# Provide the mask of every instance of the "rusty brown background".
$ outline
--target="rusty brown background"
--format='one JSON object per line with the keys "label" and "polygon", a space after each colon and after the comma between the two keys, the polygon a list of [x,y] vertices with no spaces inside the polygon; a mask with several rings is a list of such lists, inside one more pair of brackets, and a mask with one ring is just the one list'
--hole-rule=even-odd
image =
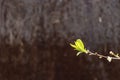
{"label": "rusty brown background", "polygon": [[120,61],[115,60],[110,63],[104,59],[99,59],[96,57],[92,57],[85,55],[83,55],[76,57],[76,52],[68,44],[72,42],[78,38],[81,38],[85,43],[86,47],[92,51],[96,51],[101,53],[105,56],[111,50],[120,53],[120,0],[0,0],[0,80],[120,80]]}

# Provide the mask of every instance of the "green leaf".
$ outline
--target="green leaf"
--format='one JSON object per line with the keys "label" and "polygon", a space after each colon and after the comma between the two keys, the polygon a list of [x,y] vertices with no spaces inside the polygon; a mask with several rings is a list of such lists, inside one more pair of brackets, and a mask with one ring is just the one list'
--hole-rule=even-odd
{"label": "green leaf", "polygon": [[83,44],[82,40],[78,39],[75,41],[79,43],[78,44],[82,47],[80,48],[84,48],[84,44]]}
{"label": "green leaf", "polygon": [[71,47],[72,47],[76,50],[79,51],[79,48],[77,46],[70,43]]}
{"label": "green leaf", "polygon": [[70,43],[70,46],[74,48],[76,48],[76,46]]}
{"label": "green leaf", "polygon": [[[88,51],[84,48],[84,44],[83,44],[82,40],[78,39],[75,41],[75,44],[70,44],[72,48],[73,47],[75,50],[80,51],[76,54],[79,55],[80,53],[83,53],[84,52],[84,53],[88,53]],[[81,52],[79,53],[79,52]],[[78,53],[79,53],[79,54]]]}

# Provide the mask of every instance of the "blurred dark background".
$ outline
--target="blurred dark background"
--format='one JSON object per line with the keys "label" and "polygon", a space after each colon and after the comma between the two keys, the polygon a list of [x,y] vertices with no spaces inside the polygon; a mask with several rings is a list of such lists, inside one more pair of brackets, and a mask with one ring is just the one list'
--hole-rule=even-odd
{"label": "blurred dark background", "polygon": [[73,43],[76,39],[80,38],[84,41],[86,48],[94,52],[99,52],[100,54],[107,55],[110,50],[117,53],[120,53],[120,0],[0,0],[0,80],[120,80],[120,60],[114,60],[110,63],[104,59],[99,59],[96,57],[85,55],[83,54],[77,57],[76,52],[70,47],[69,43]]}

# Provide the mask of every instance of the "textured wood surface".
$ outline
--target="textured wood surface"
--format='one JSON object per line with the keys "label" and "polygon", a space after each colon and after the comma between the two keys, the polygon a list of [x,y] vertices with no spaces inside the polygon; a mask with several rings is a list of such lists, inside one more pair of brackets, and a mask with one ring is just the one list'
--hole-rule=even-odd
{"label": "textured wood surface", "polygon": [[110,50],[114,50],[112,51],[120,53],[120,2],[119,0],[0,0],[0,80],[119,80],[120,71],[118,70],[120,69],[119,65],[120,61],[114,61],[111,63],[106,62],[106,60],[100,60],[94,57],[90,57],[83,55],[76,57],[74,53],[77,53],[70,48],[69,43],[74,41],[75,39],[80,38],[84,41],[88,49],[100,52],[106,53]]}

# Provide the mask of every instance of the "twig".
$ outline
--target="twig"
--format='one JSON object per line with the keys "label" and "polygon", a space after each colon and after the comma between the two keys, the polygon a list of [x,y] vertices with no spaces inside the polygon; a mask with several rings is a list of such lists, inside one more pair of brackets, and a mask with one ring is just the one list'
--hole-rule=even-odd
{"label": "twig", "polygon": [[98,56],[100,58],[106,58],[107,59],[109,57],[112,59],[120,60],[120,57],[116,57],[106,56],[99,54],[96,52],[94,53],[90,51],[88,51],[88,54],[94,56]]}

